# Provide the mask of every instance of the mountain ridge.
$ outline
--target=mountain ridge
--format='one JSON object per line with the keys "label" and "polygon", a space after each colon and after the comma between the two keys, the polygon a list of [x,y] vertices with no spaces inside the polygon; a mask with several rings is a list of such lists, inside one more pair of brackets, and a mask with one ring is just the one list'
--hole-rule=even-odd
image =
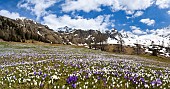
{"label": "mountain ridge", "polygon": [[38,41],[49,42],[57,43],[61,43],[61,39],[57,39],[60,37],[56,34],[53,33],[55,32],[51,29],[47,27],[49,26],[42,25],[33,21],[34,20],[22,19],[15,19],[17,20],[12,19],[2,16],[0,16],[0,38],[6,41],[10,41],[23,42],[26,40],[30,40],[30,39]]}
{"label": "mountain ridge", "polygon": [[[104,50],[106,45],[107,44],[111,44],[118,45],[115,47],[119,49],[116,50],[120,50],[123,51],[123,46],[128,46],[136,48],[138,46],[136,45],[141,45],[142,48],[146,50],[150,48],[148,47],[152,45],[156,45],[164,47],[170,47],[170,26],[166,28],[154,30],[151,30],[147,32],[144,32],[148,34],[137,35],[132,32],[123,30],[119,31],[115,29],[107,30],[104,32],[100,32],[99,30],[95,30],[89,29],[91,30],[86,30],[70,28],[66,26],[62,28],[58,28],[58,31],[54,31],[54,30],[49,28],[47,25],[43,25],[32,20],[24,19],[15,19],[17,20],[12,19],[2,16],[0,16],[0,38],[6,41],[26,42],[24,41],[28,40],[32,40],[45,42],[50,43],[59,44],[78,45],[82,45],[90,47],[88,48],[95,47],[93,48],[99,47],[99,48]],[[99,45],[100,46],[93,46],[95,45]]]}

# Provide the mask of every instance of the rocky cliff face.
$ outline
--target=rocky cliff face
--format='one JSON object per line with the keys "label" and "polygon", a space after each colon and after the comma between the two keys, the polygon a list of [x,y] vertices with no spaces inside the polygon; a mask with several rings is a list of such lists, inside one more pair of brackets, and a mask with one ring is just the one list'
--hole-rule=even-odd
{"label": "rocky cliff face", "polygon": [[87,30],[77,29],[73,29],[69,28],[70,30],[68,31],[64,26],[65,31],[58,31],[61,35],[63,39],[64,44],[76,44],[74,45],[82,44],[86,44],[88,45],[93,43],[93,44],[102,42],[106,41],[109,35],[108,35],[105,33],[101,33],[100,31],[96,30]]}
{"label": "rocky cliff face", "polygon": [[[66,27],[60,28],[58,32],[53,31],[52,29],[48,28],[48,26],[44,25],[41,24],[33,21],[34,20],[22,19],[15,19],[17,20],[12,19],[2,16],[0,16],[0,38],[6,41],[24,42],[27,40],[33,40],[45,42],[51,43],[64,44],[76,44],[74,45],[81,44],[98,43],[104,41],[108,38],[108,34],[101,33],[100,31],[94,30],[88,30],[74,29]],[[61,29],[63,29],[66,31],[61,31]]]}
{"label": "rocky cliff face", "polygon": [[44,25],[43,25],[32,20],[24,19],[15,19],[17,20],[12,19],[2,16],[0,16],[0,39],[2,39],[6,41],[24,42],[27,40],[32,40],[46,42],[50,43],[65,44],[76,44],[74,45],[83,44],[89,44],[93,43],[95,44],[100,43],[107,40],[109,37],[117,40],[119,40],[115,38],[116,35],[120,35],[119,34],[116,30],[111,31],[107,31],[107,33],[101,33],[100,31],[96,30],[88,30],[74,29],[67,27],[59,28],[57,32],[52,30],[48,26]]}
{"label": "rocky cliff face", "polygon": [[45,42],[60,43],[62,43],[62,39],[59,34],[55,33],[54,32],[53,30],[48,28],[48,26],[42,25],[31,20],[25,19],[17,19],[15,20],[1,16],[0,17],[0,38],[6,41],[10,41],[23,42],[26,40],[33,40]]}

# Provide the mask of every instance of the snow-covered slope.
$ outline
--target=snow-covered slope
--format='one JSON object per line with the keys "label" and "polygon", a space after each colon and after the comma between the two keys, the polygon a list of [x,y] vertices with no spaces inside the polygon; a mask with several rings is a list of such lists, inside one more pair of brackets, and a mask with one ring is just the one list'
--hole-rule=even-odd
{"label": "snow-covered slope", "polygon": [[[138,44],[140,44],[146,46],[152,45],[151,44],[153,41],[155,45],[163,45],[164,47],[168,47],[170,44],[170,26],[162,29],[160,29],[147,31],[146,34],[141,35],[137,35],[129,31],[126,31],[122,30],[118,32],[121,33],[121,34],[123,38],[122,38],[124,42],[124,46],[125,45],[135,46],[133,45],[137,43]],[[117,40],[115,39],[108,38],[107,43],[112,44],[117,44]]]}

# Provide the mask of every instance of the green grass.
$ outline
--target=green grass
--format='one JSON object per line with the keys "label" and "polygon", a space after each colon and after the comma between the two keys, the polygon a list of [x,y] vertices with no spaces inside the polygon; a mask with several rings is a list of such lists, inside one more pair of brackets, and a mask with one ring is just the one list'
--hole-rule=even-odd
{"label": "green grass", "polygon": [[[79,77],[76,83],[80,83],[77,85],[77,89],[81,88],[84,89],[84,86],[88,86],[88,89],[108,89],[109,87],[112,89],[116,88],[117,89],[136,89],[137,85],[130,81],[125,79],[124,76],[134,77],[131,75],[138,73],[137,81],[143,75],[139,75],[143,73],[145,78],[148,80],[147,84],[151,84],[149,82],[154,81],[145,75],[150,74],[156,78],[160,78],[161,76],[155,74],[155,71],[161,71],[161,73],[170,76],[163,71],[166,69],[155,66],[157,64],[148,63],[148,61],[141,63],[137,61],[133,61],[133,59],[128,59],[119,57],[119,55],[115,56],[111,53],[105,52],[98,50],[93,50],[85,48],[81,48],[69,46],[64,45],[64,46],[45,45],[23,44],[22,43],[18,44],[9,44],[8,48],[0,48],[1,50],[5,50],[0,54],[8,55],[0,58],[0,65],[5,65],[2,63],[11,63],[32,62],[29,64],[20,64],[16,65],[6,66],[4,68],[0,68],[0,89],[53,89],[59,86],[59,89],[65,85],[65,89],[69,86],[69,89],[73,89],[70,83],[68,85],[66,81],[69,76],[74,74]],[[52,84],[51,81],[52,81],[51,76],[57,75],[61,79],[55,80]],[[102,73],[97,74],[96,71],[93,73],[94,69],[99,69]],[[33,84],[35,80],[38,84],[41,83],[43,84],[42,88],[41,86]],[[133,74],[127,75],[125,74],[124,71],[129,71]],[[23,79],[31,79],[31,81],[24,82]],[[104,71],[103,68],[105,68],[108,70],[113,70],[110,72]],[[49,74],[44,80],[43,74]],[[126,88],[126,83],[129,83],[129,88]],[[144,89],[144,87],[141,83],[141,87],[138,89]],[[34,75],[34,72],[38,73],[42,72],[42,74],[38,74]],[[163,87],[168,87],[169,82]],[[87,74],[90,78],[84,78]],[[107,77],[107,82],[105,85],[105,80]],[[2,43],[2,45],[6,45],[6,43]],[[21,83],[19,83],[19,79],[21,79]],[[37,62],[43,60],[43,62]],[[117,72],[119,75],[115,75]],[[10,54],[12,52],[15,54]],[[14,82],[10,80],[14,80]],[[159,88],[159,86],[155,88]],[[118,60],[123,59],[125,60]],[[147,59],[150,60],[150,58]],[[115,84],[112,83],[115,82]]]}
{"label": "green grass", "polygon": [[141,57],[147,58],[149,60],[153,60],[161,62],[170,63],[170,58],[169,58],[158,56],[145,55],[138,55]]}

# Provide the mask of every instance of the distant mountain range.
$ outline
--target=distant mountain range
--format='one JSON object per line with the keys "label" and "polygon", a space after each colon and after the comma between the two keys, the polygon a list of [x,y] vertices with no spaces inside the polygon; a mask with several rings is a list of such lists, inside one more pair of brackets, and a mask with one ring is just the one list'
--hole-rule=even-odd
{"label": "distant mountain range", "polygon": [[154,30],[149,30],[143,34],[142,35],[138,35],[134,33],[129,31],[122,31],[124,30],[119,31],[115,30],[117,29],[107,30],[103,33],[97,30],[90,30],[76,29],[70,28],[66,26],[62,28],[58,28],[58,31],[54,31],[54,30],[45,25],[43,25],[32,20],[24,19],[15,19],[17,20],[12,19],[2,16],[0,16],[0,39],[7,41],[24,42],[25,42],[28,40],[42,41],[43,42],[59,44],[81,45],[88,45],[88,46],[92,44],[119,44],[132,47],[137,46],[134,44],[139,44],[145,46],[143,47],[148,47],[152,44],[156,45],[160,45],[166,47],[170,47],[170,26],[165,28]]}
{"label": "distant mountain range", "polygon": [[142,45],[147,46],[151,45],[152,43],[156,45],[160,45],[166,47],[170,46],[170,27],[168,27],[164,28],[155,30],[151,30],[147,32],[145,32],[145,34],[140,35],[136,35],[131,32],[124,31],[120,31],[120,32],[123,36],[123,40],[124,40],[126,45],[132,45],[132,47],[134,43],[137,43]]}
{"label": "distant mountain range", "polygon": [[[124,41],[124,45],[135,46],[134,44],[140,44],[144,46],[148,46],[152,44],[152,43],[156,45],[159,45],[167,47],[170,46],[170,26],[165,28],[155,30],[151,30],[145,33],[146,34],[138,35],[133,33],[133,32],[121,30],[122,31],[118,31],[115,29],[113,29],[105,31],[106,32],[101,34],[105,34],[107,36],[106,43],[111,44],[118,44],[118,40],[120,40],[120,38]],[[66,26],[67,27],[60,28],[59,27],[58,32],[63,33],[68,33],[77,34],[73,32],[77,31],[82,29],[76,29],[70,28]],[[82,35],[85,32],[91,31],[92,34],[92,30],[83,30],[83,31]],[[86,34],[85,38],[89,35],[91,34]]]}

